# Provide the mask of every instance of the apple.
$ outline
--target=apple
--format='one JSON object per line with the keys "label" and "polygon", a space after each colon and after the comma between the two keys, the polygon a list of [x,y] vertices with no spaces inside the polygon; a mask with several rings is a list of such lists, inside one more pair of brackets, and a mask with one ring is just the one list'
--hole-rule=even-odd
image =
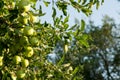
{"label": "apple", "polygon": [[3,64],[3,56],[0,56],[0,66],[4,65]]}
{"label": "apple", "polygon": [[40,45],[39,44],[39,42],[38,38],[34,37],[33,36],[30,40],[31,45],[36,46]]}
{"label": "apple", "polygon": [[30,62],[26,59],[23,59],[22,62],[22,66],[24,67],[28,67],[29,63]]}
{"label": "apple", "polygon": [[17,77],[20,78],[24,78],[26,74],[25,73],[23,70],[18,70],[17,73]]}
{"label": "apple", "polygon": [[28,12],[30,9],[31,5],[29,0],[21,0],[18,5],[19,10],[22,12]]}
{"label": "apple", "polygon": [[21,57],[20,56],[16,56],[13,58],[15,63],[18,64],[21,62]]}
{"label": "apple", "polygon": [[23,31],[24,34],[28,36],[30,36],[34,35],[35,30],[31,27],[27,26],[26,26]]}
{"label": "apple", "polygon": [[31,6],[30,4],[26,6],[23,6],[23,10],[26,12],[28,12],[30,10]]}
{"label": "apple", "polygon": [[11,72],[11,76],[12,80],[17,80],[17,77],[14,72]]}
{"label": "apple", "polygon": [[32,47],[27,47],[26,46],[25,51],[24,53],[26,57],[31,57],[34,53],[34,52]]}
{"label": "apple", "polygon": [[20,39],[20,44],[22,45],[25,44],[23,45],[29,44],[29,41],[27,36],[22,36]]}
{"label": "apple", "polygon": [[30,15],[30,22],[34,23],[37,22],[38,22],[37,16],[32,15],[31,13]]}
{"label": "apple", "polygon": [[25,17],[22,16],[18,18],[19,22],[23,24],[28,24],[28,19],[29,18]]}
{"label": "apple", "polygon": [[11,5],[12,9],[16,8],[15,7],[15,2],[12,2]]}

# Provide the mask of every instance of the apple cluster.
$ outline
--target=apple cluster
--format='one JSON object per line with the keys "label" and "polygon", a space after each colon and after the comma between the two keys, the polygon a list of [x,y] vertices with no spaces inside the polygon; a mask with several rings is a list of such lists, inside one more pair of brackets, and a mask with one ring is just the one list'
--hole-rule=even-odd
{"label": "apple cluster", "polygon": [[[36,16],[32,10],[32,6],[35,4],[36,0],[17,0],[15,1],[11,0],[7,2],[7,0],[4,0],[6,1],[2,1],[6,4],[6,6],[2,8],[4,8],[9,11],[8,12],[7,16],[10,16],[17,15],[14,19],[9,21],[5,21],[5,25],[3,26],[10,26],[5,30],[9,31],[5,34],[8,34],[4,37],[7,38],[9,41],[8,48],[7,50],[9,51],[5,51],[8,53],[0,55],[0,68],[3,69],[3,73],[4,71],[4,67],[7,67],[8,72],[12,75],[11,76],[12,80],[16,80],[21,79],[25,77],[27,72],[26,69],[28,69],[30,66],[30,62],[34,54],[34,47],[38,47],[39,45],[39,39],[37,37],[37,33],[34,27],[34,24],[38,23],[38,16]],[[7,59],[9,60],[8,63],[9,61],[11,66],[12,65],[12,67],[7,65]],[[0,16],[1,18],[1,13]],[[8,7],[7,5],[8,3]],[[3,14],[2,16],[4,16]],[[1,39],[1,35],[0,37]],[[7,58],[11,58],[9,59]]]}

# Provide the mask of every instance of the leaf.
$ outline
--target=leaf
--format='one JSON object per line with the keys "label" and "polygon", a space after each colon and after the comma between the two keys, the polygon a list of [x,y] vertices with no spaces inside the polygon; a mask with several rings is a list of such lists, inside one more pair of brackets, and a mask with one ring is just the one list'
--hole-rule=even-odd
{"label": "leaf", "polygon": [[96,9],[98,9],[100,5],[100,2],[98,0],[96,3]]}
{"label": "leaf", "polygon": [[85,28],[85,24],[84,20],[81,20],[81,30],[82,32]]}
{"label": "leaf", "polygon": [[67,16],[67,13],[66,9],[64,9],[62,10],[64,15]]}
{"label": "leaf", "polygon": [[46,7],[48,7],[48,6],[50,3],[51,2],[43,1]]}
{"label": "leaf", "polygon": [[76,24],[74,25],[70,28],[68,29],[71,30],[76,29],[74,28],[78,25]]}
{"label": "leaf", "polygon": [[69,18],[69,14],[68,16],[66,16],[65,20],[64,18],[64,23],[68,22]]}
{"label": "leaf", "polygon": [[76,67],[72,73],[72,75],[74,75],[78,72],[79,68],[80,67]]}
{"label": "leaf", "polygon": [[88,42],[85,40],[79,40],[80,44],[81,44],[88,48],[89,46]]}
{"label": "leaf", "polygon": [[104,0],[102,0],[101,4],[105,3],[104,2]]}
{"label": "leaf", "polygon": [[55,18],[56,14],[56,10],[53,6],[52,10],[53,8],[53,15],[52,13],[53,20]]}
{"label": "leaf", "polygon": [[78,3],[82,2],[80,1],[82,0],[78,0]]}
{"label": "leaf", "polygon": [[83,0],[82,4],[84,5],[87,1],[88,0]]}
{"label": "leaf", "polygon": [[63,54],[62,58],[60,60],[57,64],[59,66],[60,65],[64,62],[65,58],[65,54]]}
{"label": "leaf", "polygon": [[67,30],[69,26],[68,24],[64,24],[65,31],[66,30]]}

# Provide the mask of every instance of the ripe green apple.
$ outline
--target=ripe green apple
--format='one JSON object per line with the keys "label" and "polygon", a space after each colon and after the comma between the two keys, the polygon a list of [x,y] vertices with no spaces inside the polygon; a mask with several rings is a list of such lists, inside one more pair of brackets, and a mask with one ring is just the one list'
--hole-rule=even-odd
{"label": "ripe green apple", "polygon": [[12,2],[11,5],[12,9],[16,8],[15,7],[15,2]]}
{"label": "ripe green apple", "polygon": [[30,2],[29,0],[21,0],[18,5],[18,8],[23,12],[28,12],[30,9],[30,5],[31,7]]}
{"label": "ripe green apple", "polygon": [[22,36],[20,39],[20,44],[23,45],[24,44],[25,45],[29,44],[29,41],[27,36]]}
{"label": "ripe green apple", "polygon": [[39,44],[39,42],[38,38],[34,37],[33,36],[30,40],[31,45],[36,46],[40,45]]}
{"label": "ripe green apple", "polygon": [[0,56],[0,66],[4,65],[3,64],[3,56]]}
{"label": "ripe green apple", "polygon": [[26,6],[23,6],[24,11],[27,12],[30,10],[31,5],[30,4]]}
{"label": "ripe green apple", "polygon": [[14,59],[13,59],[16,64],[19,64],[21,61],[21,57],[19,56],[15,56]]}
{"label": "ripe green apple", "polygon": [[22,62],[22,66],[24,67],[28,67],[29,65],[29,61],[27,59],[23,59]]}
{"label": "ripe green apple", "polygon": [[31,27],[27,26],[26,26],[23,31],[24,34],[28,36],[30,36],[34,35],[35,30]]}
{"label": "ripe green apple", "polygon": [[17,75],[16,77],[15,73],[11,72],[11,76],[12,80],[17,80]]}
{"label": "ripe green apple", "polygon": [[37,16],[32,15],[31,13],[30,16],[30,22],[34,23],[38,21]]}
{"label": "ripe green apple", "polygon": [[18,17],[20,18],[18,19],[20,23],[24,24],[28,24],[28,18],[21,16],[22,17]]}
{"label": "ripe green apple", "polygon": [[30,47],[26,47],[25,50],[25,52],[24,53],[26,57],[31,57],[34,53],[33,48],[29,46]]}
{"label": "ripe green apple", "polygon": [[17,77],[20,78],[24,78],[26,74],[25,73],[23,70],[18,70],[17,73]]}

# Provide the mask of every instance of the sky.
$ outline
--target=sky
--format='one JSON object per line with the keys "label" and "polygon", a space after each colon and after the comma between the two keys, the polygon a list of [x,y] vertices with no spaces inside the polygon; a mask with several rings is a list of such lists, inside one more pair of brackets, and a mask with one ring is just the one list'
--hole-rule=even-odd
{"label": "sky", "polygon": [[116,23],[120,23],[119,20],[120,22],[120,14],[119,16],[120,10],[120,2],[119,2],[116,0],[105,0],[104,4],[101,6],[100,7],[98,10],[93,10],[93,15],[92,13],[91,20],[93,20],[97,26],[97,24],[100,25],[101,24],[101,20],[105,14],[106,15],[107,15],[115,19]]}
{"label": "sky", "polygon": [[[120,2],[119,2],[116,0],[105,0],[104,4],[100,6],[98,10],[97,11],[94,7],[93,10],[93,12],[91,16],[88,17],[81,13],[78,13],[76,9],[75,11],[72,7],[68,7],[68,11],[70,15],[69,23],[70,25],[74,25],[75,23],[75,18],[79,20],[83,19],[87,22],[90,20],[94,21],[94,24],[97,25],[101,25],[102,23],[102,21],[101,21],[103,17],[103,16],[107,15],[111,17],[112,19],[113,17],[117,24],[118,22],[119,24],[120,14],[119,16],[120,10],[119,12],[120,8]],[[42,22],[46,21],[50,23],[53,23],[51,16],[52,15],[52,11],[51,4],[48,8],[43,5],[43,3],[39,3],[37,4],[42,4],[43,8],[43,12],[46,12],[46,15],[40,18]],[[60,16],[61,13],[62,15],[62,12],[57,10],[58,15],[56,16]]]}

